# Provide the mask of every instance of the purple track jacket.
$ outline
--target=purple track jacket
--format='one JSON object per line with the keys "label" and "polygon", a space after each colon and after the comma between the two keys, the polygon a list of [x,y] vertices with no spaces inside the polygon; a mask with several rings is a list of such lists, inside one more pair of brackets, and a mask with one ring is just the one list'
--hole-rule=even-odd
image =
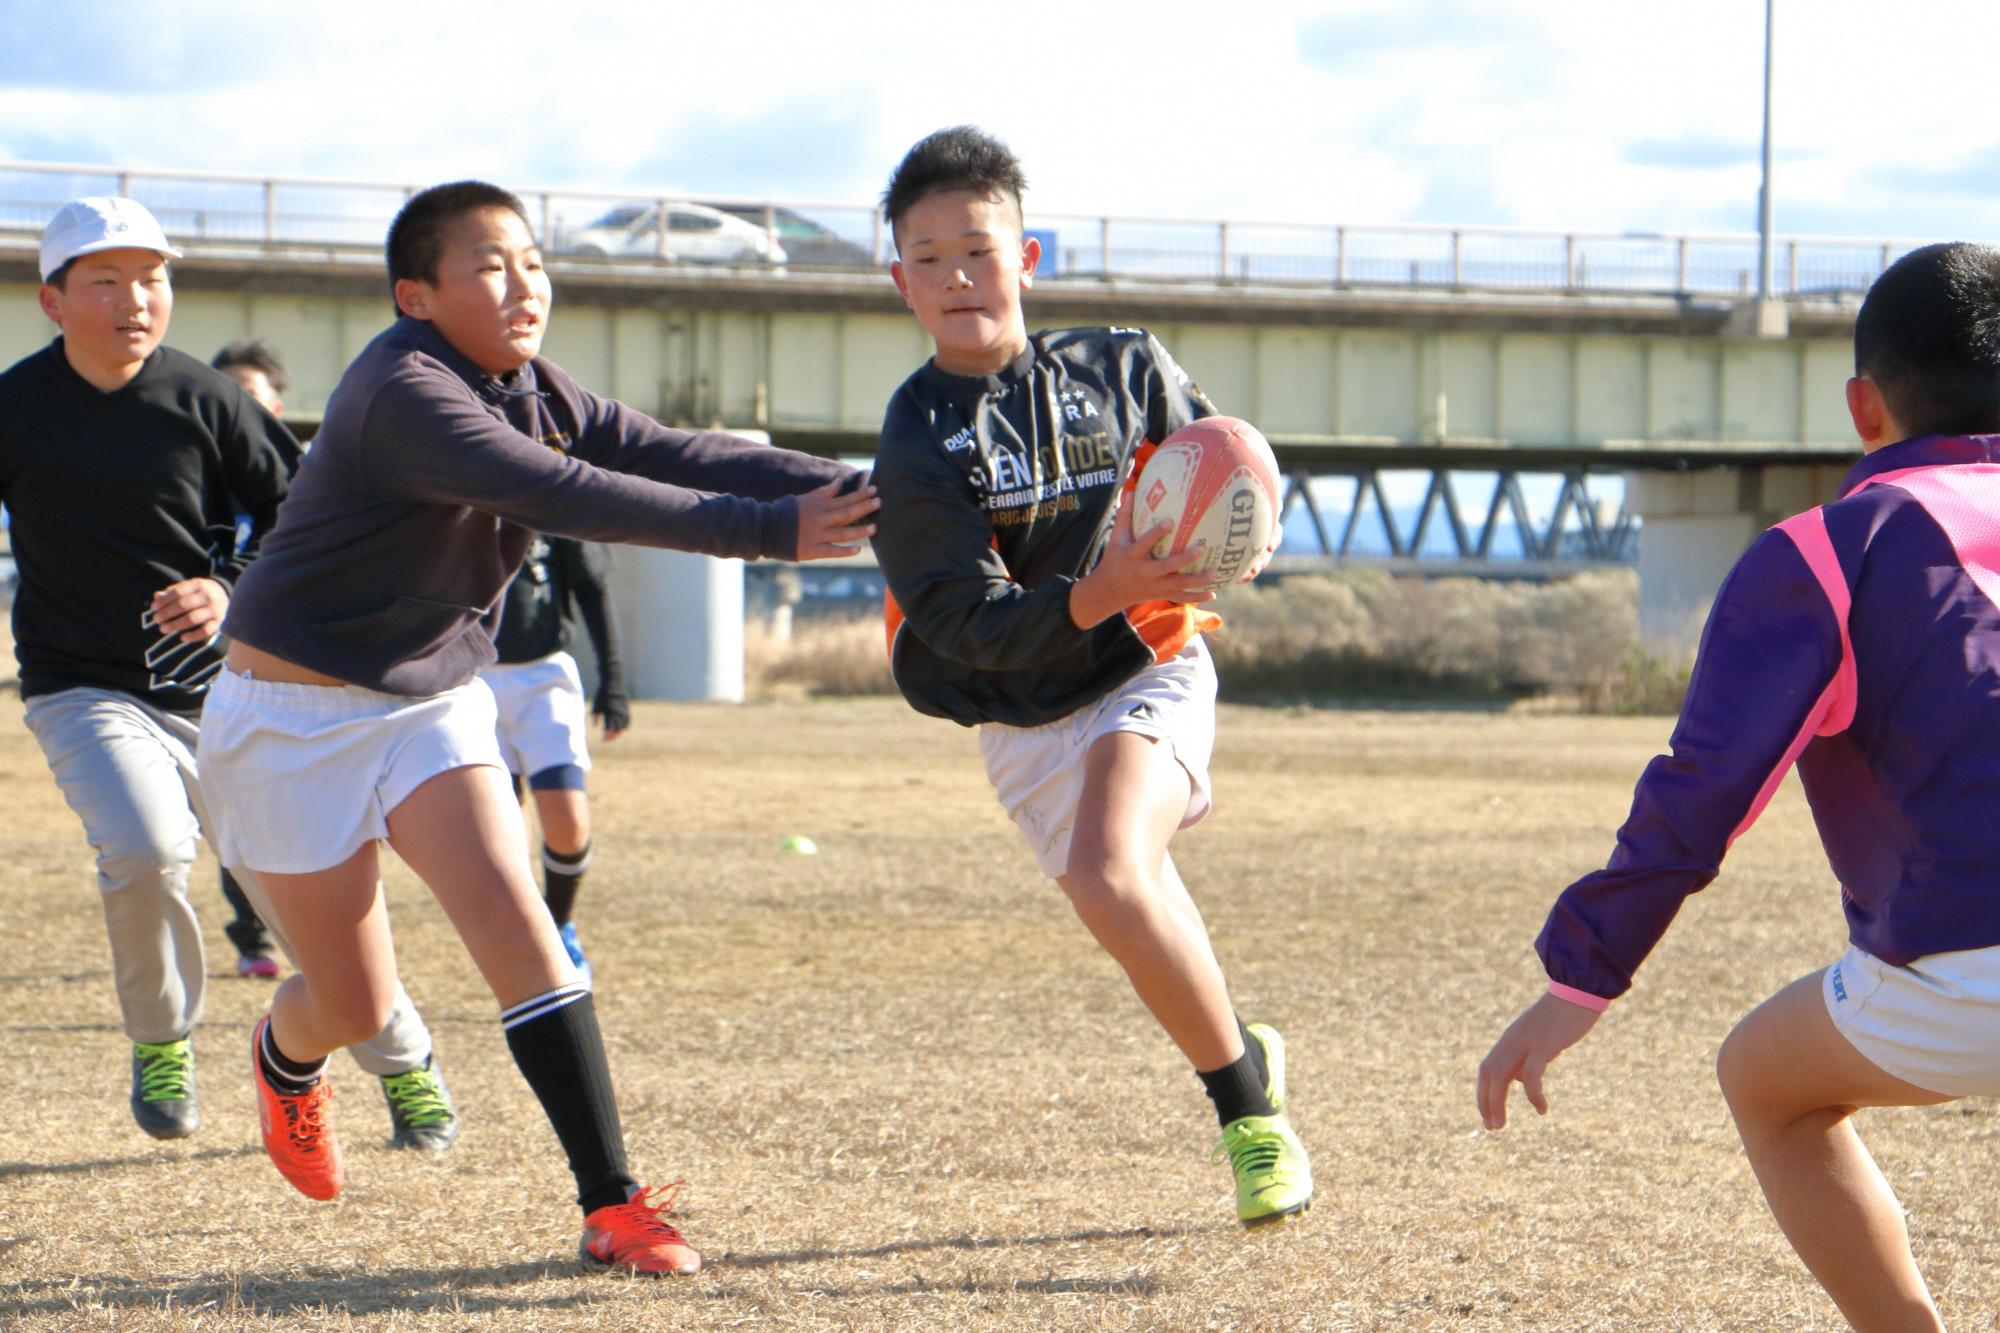
{"label": "purple track jacket", "polygon": [[1609,864],[1562,892],[1536,943],[1552,983],[1582,1002],[1619,996],[1687,897],[1713,880],[1728,846],[1754,821],[1795,762],[1844,902],[1851,943],[1894,966],[1933,953],[2000,945],[2000,436],[1918,437],[1876,450],[1848,472],[1838,498],[1765,531],[1737,563],[1716,595],[1670,750],[1645,768]]}

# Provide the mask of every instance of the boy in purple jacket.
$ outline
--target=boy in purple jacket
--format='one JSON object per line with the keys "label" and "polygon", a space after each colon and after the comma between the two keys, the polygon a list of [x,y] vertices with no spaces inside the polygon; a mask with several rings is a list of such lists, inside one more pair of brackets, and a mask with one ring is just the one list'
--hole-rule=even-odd
{"label": "boy in purple jacket", "polygon": [[416,194],[391,225],[386,252],[399,318],[348,367],[252,577],[239,582],[225,625],[233,646],[212,690],[200,755],[224,861],[258,870],[298,963],[252,1037],[265,1147],[282,1174],[310,1198],[332,1199],[345,1179],[322,1076],[327,1052],[381,1026],[397,973],[377,878],[378,844],[386,841],[441,902],[499,1003],[506,1042],[567,1154],[584,1220],[581,1254],[586,1265],[652,1274],[694,1273],[702,1260],[664,1216],[669,1196],[641,1190],[630,1172],[589,985],[578,976],[540,896],[525,852],[525,829],[498,749],[494,696],[476,673],[492,662],[501,597],[536,531],[750,558],[814,559],[844,554],[872,533],[873,490],[844,465],[723,435],[677,432],[584,390],[540,354],[552,288],[520,200],[490,184],[462,181]]}
{"label": "boy in purple jacket", "polygon": [[1795,761],[1841,893],[1852,947],[1831,966],[1788,985],[1746,1017],[1722,1044],[1717,1074],[1762,1189],[1790,1243],[1856,1328],[1942,1328],[1911,1251],[1901,1207],[1852,1126],[1856,1107],[1929,1105],[2000,1091],[2000,779],[2000,249],[1951,243],[1907,254],[1877,280],[1858,315],[1847,403],[1865,455],[1844,480],[1839,499],[1776,525],[1744,554],[1717,594],[1670,751],[1645,769],[1610,863],[1564,890],[1536,943],[1551,984],[1501,1037],[1478,1071],[1478,1107],[1489,1130],[1504,1126],[1509,1085],[1519,1080],[1539,1113],[1547,1063],[1587,1033],[1666,929],[1684,899],[1714,879],[1727,846],[1749,826]]}

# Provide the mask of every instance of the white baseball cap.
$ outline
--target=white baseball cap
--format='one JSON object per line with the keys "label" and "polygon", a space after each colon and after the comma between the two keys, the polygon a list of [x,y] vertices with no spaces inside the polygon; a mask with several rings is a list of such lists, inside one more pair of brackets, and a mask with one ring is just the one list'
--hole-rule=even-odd
{"label": "white baseball cap", "polygon": [[84,197],[62,207],[43,231],[40,250],[40,269],[44,282],[64,265],[81,256],[105,250],[128,247],[152,250],[173,258],[181,258],[181,252],[169,245],[160,224],[142,204],[125,197]]}

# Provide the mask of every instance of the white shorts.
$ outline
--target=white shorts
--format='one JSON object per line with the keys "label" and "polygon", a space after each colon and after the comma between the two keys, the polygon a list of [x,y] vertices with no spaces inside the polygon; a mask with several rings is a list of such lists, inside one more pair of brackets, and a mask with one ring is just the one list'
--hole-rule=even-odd
{"label": "white shorts", "polygon": [[1857,947],[1852,948],[1823,975],[1822,994],[1834,1024],[1865,1058],[1891,1075],[1928,1090],[1954,1096],[2000,1096],[2000,946],[1927,955],[1904,967],[1890,965]]}
{"label": "white shorts", "polygon": [[1090,745],[1102,736],[1123,732],[1145,735],[1168,747],[1190,778],[1190,794],[1180,827],[1192,825],[1209,811],[1211,800],[1209,769],[1213,746],[1216,678],[1212,662],[1199,635],[1179,655],[1141,671],[1114,692],[1062,719],[1029,729],[985,722],[977,729],[988,776],[1000,801],[1030,847],[1042,872],[1053,879],[1066,875],[1076,812],[1084,784],[1084,756]]}
{"label": "white shorts", "polygon": [[499,744],[509,772],[524,779],[552,767],[571,765],[588,770],[590,763],[586,747],[587,705],[576,661],[567,652],[559,651],[539,660],[513,664],[498,664],[482,669],[478,675],[492,690],[497,706]]}
{"label": "white shorts", "polygon": [[328,686],[259,680],[225,669],[214,678],[204,709],[196,754],[200,778],[215,827],[212,832],[222,864],[281,874],[305,874],[339,865],[369,841],[387,837],[387,815],[427,779],[455,768],[480,765],[502,768],[492,692],[479,679],[436,695],[413,699],[352,686]]}

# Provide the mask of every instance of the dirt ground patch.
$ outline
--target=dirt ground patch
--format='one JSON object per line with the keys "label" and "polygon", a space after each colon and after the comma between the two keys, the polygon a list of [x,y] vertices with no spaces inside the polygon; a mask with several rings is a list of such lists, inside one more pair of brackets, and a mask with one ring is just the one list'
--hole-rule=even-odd
{"label": "dirt ground patch", "polygon": [[[405,980],[431,1022],[465,1121],[460,1146],[436,1161],[391,1152],[379,1093],[344,1059],[333,1065],[350,1187],[333,1205],[295,1195],[260,1156],[244,1047],[268,985],[231,977],[212,870],[198,872],[213,980],[200,1051],[205,1125],[184,1145],[155,1145],[127,1117],[127,1066],[86,848],[9,700],[0,705],[0,1232],[0,1323],[34,1328],[747,1329],[1818,1329],[1841,1325],[1770,1223],[1712,1080],[1713,1051],[1736,1016],[1843,945],[1838,900],[1794,782],[1736,848],[1722,881],[1691,903],[1629,998],[1552,1072],[1553,1115],[1481,1134],[1472,1103],[1474,1066],[1502,1024],[1541,987],[1530,944],[1554,892],[1607,855],[1637,773],[1668,722],[1495,713],[1223,711],[1215,815],[1176,844],[1244,1014],[1277,1023],[1290,1042],[1295,1120],[1316,1161],[1318,1205],[1303,1223],[1250,1236],[1235,1227],[1200,1088],[1030,860],[985,789],[972,733],[915,716],[891,699],[734,707],[646,705],[592,774],[599,851],[580,909],[634,1164],[648,1181],[686,1177],[680,1219],[714,1266],[697,1279],[656,1284],[577,1275],[573,1212],[558,1149],[507,1055],[492,1003],[438,909],[399,868],[389,884]],[[1990,1187],[1993,1107],[1970,1103],[1929,1111],[1868,1113],[1862,1129],[1911,1212],[1918,1253],[1953,1327],[1989,1326],[2000,1303],[2000,1214]],[[782,851],[787,834],[814,838],[816,857]]]}

